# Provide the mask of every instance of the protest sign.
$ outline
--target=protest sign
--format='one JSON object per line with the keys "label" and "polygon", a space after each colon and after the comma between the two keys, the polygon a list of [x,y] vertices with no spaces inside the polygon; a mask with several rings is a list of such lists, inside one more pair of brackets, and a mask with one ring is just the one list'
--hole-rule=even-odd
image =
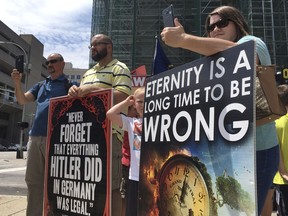
{"label": "protest sign", "polygon": [[140,167],[139,194],[139,215],[143,216],[150,215],[170,216],[179,215],[203,215],[207,216],[240,215],[255,215],[256,208],[255,187],[255,125],[254,92],[255,58],[254,41],[250,41],[219,53],[210,57],[203,58],[172,69],[146,79],[146,85]]}
{"label": "protest sign", "polygon": [[106,111],[111,107],[112,101],[112,90],[108,89],[91,93],[82,98],[59,97],[50,99],[46,157],[45,200],[44,215],[67,215],[71,216],[86,215],[92,216],[105,215],[110,215],[111,197],[111,133],[111,124],[106,117]]}

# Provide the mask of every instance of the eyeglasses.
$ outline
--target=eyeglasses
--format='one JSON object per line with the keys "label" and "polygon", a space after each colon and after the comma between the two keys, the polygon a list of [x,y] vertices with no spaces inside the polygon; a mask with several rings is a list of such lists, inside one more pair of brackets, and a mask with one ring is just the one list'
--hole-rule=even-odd
{"label": "eyeglasses", "polygon": [[227,26],[228,26],[230,20],[228,19],[220,19],[220,20],[208,26],[207,27],[207,32],[212,32],[215,28],[217,25],[217,28],[223,28]]}
{"label": "eyeglasses", "polygon": [[107,42],[96,42],[87,47],[90,49],[92,49],[102,44],[105,45],[111,44]]}
{"label": "eyeglasses", "polygon": [[51,59],[53,60],[46,61],[45,63],[48,67],[49,64],[53,64],[58,62],[62,60],[58,59]]}

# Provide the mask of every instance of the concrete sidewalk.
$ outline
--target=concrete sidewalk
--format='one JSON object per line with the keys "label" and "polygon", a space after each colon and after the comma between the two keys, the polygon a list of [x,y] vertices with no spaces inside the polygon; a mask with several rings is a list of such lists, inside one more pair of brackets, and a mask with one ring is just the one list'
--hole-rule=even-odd
{"label": "concrete sidewalk", "polygon": [[4,195],[0,195],[0,216],[26,216],[26,212],[27,198],[26,196],[18,196]]}
{"label": "concrete sidewalk", "polygon": [[[0,216],[26,216],[26,205],[27,203],[26,198],[28,197],[24,196],[10,196],[0,195]],[[274,211],[271,215],[271,216],[275,216],[277,215]]]}
{"label": "concrete sidewalk", "polygon": [[17,159],[15,151],[4,151],[0,153],[0,181],[1,179],[0,186],[0,216],[26,216],[27,196],[26,197],[27,189],[26,184],[24,179],[25,177],[26,162],[27,152],[24,152],[23,159]]}

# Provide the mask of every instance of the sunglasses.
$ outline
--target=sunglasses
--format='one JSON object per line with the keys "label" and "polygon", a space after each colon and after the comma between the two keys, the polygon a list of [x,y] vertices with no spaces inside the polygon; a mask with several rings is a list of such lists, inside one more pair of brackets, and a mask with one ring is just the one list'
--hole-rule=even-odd
{"label": "sunglasses", "polygon": [[107,45],[111,43],[105,42],[96,42],[87,47],[90,49],[92,49],[100,45]]}
{"label": "sunglasses", "polygon": [[58,62],[62,60],[58,59],[51,59],[53,60],[46,61],[45,63],[48,67],[49,64],[53,64]]}
{"label": "sunglasses", "polygon": [[223,28],[227,26],[228,26],[230,20],[228,19],[220,19],[220,20],[208,26],[207,27],[207,32],[212,32],[215,28],[217,25],[217,28]]}

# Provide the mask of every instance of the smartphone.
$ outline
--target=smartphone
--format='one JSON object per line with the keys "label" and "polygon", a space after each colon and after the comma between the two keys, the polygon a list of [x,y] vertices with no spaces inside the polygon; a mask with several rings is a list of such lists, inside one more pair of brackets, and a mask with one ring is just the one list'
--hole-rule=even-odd
{"label": "smartphone", "polygon": [[18,55],[16,58],[15,63],[15,67],[18,71],[19,73],[23,73],[24,71],[24,55]]}
{"label": "smartphone", "polygon": [[171,5],[164,9],[162,12],[164,27],[175,27],[174,22],[174,8],[172,4]]}

